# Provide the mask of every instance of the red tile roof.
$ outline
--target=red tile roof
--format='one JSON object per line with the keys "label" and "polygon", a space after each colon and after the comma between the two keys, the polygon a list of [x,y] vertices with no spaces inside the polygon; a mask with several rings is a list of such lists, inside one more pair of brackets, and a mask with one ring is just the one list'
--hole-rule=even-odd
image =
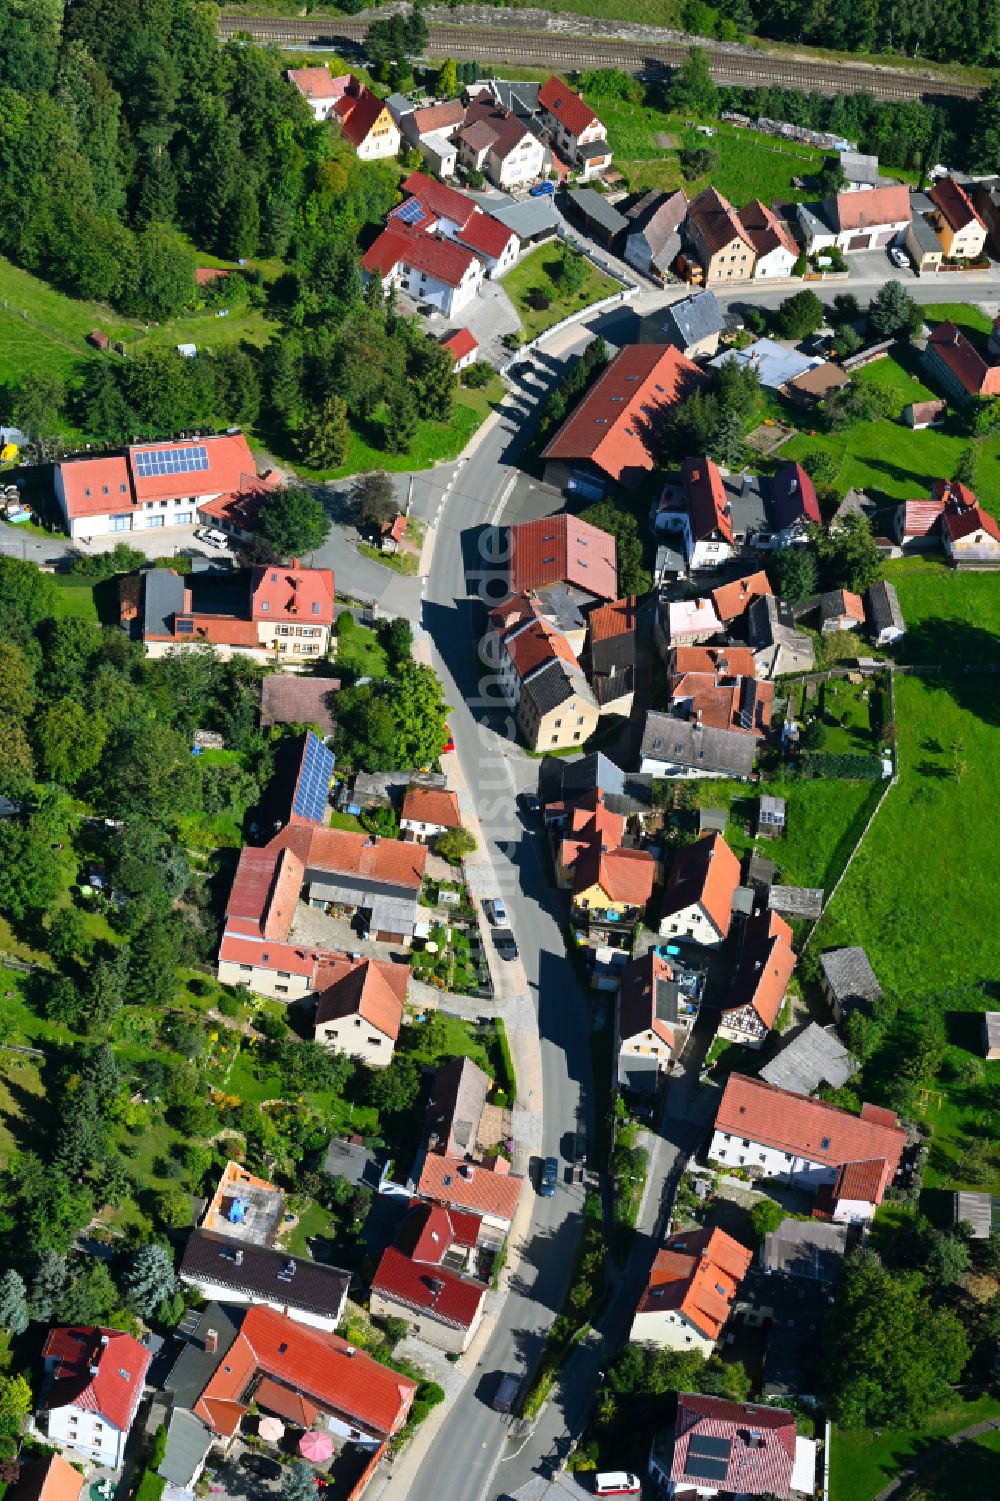
{"label": "red tile roof", "polygon": [[[157,500],[240,492],[256,484],[258,477],[254,458],[244,435],[240,433],[214,436],[189,440],[170,440],[158,443],[137,444],[129,448],[128,456],[136,502],[142,503]],[[137,455],[177,450],[182,452],[200,447],[206,450],[208,469],[178,473],[139,475]]]}
{"label": "red tile roof", "polygon": [[284,941],[289,933],[304,875],[303,864],[291,850],[245,847],[241,852],[226,909],[226,930],[234,934]]}
{"label": "red tile roof", "polygon": [[645,956],[630,962],[623,973],[618,998],[618,1028],[620,1037],[623,1042],[643,1032],[652,1031],[671,1048],[676,1037],[673,1028],[656,1014],[656,990],[658,985],[672,981],[673,971],[667,960],[650,948]]}
{"label": "red tile roof", "polygon": [[966,488],[953,486],[943,511],[942,522],[944,530],[953,541],[959,541],[978,532],[984,532],[995,541],[1000,542],[1000,527],[994,517],[982,509],[973,493],[967,491],[959,498],[958,491]]}
{"label": "red tile roof", "polygon": [[334,574],[330,568],[301,568],[296,561],[290,566],[278,565],[254,568],[251,581],[251,615],[253,620],[328,626],[334,621]]}
{"label": "red tile roof", "polygon": [[42,1351],[43,1360],[52,1371],[53,1381],[45,1399],[45,1407],[49,1411],[69,1406],[96,1413],[122,1432],[128,1431],[142,1395],[145,1377],[152,1357],[150,1352],[131,1336],[113,1329],[89,1326],[60,1326],[51,1328]]}
{"label": "red tile roof", "polygon": [[881,1200],[886,1181],[887,1164],[884,1158],[873,1158],[853,1161],[845,1164],[840,1168],[833,1187],[833,1199],[878,1204]]}
{"label": "red tile roof", "polygon": [[733,526],[721,474],[716,464],[706,456],[684,459],[682,467],[682,482],[686,497],[687,511],[692,535],[695,540],[703,540],[718,535],[732,545],[733,539]]}
{"label": "red tile roof", "polygon": [[755,600],[772,594],[773,591],[764,570],[731,582],[716,589],[711,593],[716,612],[721,620],[727,624],[743,615]]}
{"label": "red tile roof", "polygon": [[255,1400],[258,1406],[304,1428],[311,1428],[322,1411],[317,1405],[299,1393],[282,1386],[271,1378],[265,1377],[257,1388],[255,1394]]}
{"label": "red tile roof", "polygon": [[[142,639],[154,641],[180,641],[190,645],[193,641],[238,647],[257,648],[261,645],[256,627],[252,621],[229,616],[215,616],[195,613],[187,609],[174,617],[174,630],[172,634],[162,634],[144,630]],[[182,633],[176,630],[177,620],[182,619],[191,622],[192,630]]]}
{"label": "red tile roof", "polygon": [[985,225],[962,186],[950,176],[937,178],[928,195],[939,210],[953,231],[958,231],[974,223],[985,229]]}
{"label": "red tile roof", "polygon": [[401,818],[435,825],[448,829],[461,828],[461,818],[455,793],[446,789],[417,786],[409,786],[405,794],[402,806]]}
{"label": "red tile roof", "polygon": [[618,483],[634,484],[657,463],[655,429],[662,416],[707,381],[703,372],[672,345],[632,345],[624,347],[581,401],[543,451],[542,460],[590,461]]}
{"label": "red tile roof", "polygon": [[595,113],[585,102],[582,97],[557,76],[553,75],[543,85],[538,94],[539,105],[559,121],[572,136],[577,137],[598,118]]}
{"label": "red tile roof", "polygon": [[573,890],[580,895],[597,884],[610,901],[637,907],[645,906],[652,894],[655,872],[655,863],[649,851],[628,849],[604,850],[596,842],[580,853],[575,861]]}
{"label": "red tile roof", "polygon": [[414,110],[411,117],[420,136],[443,130],[447,132],[463,122],[465,117],[465,107],[459,99],[452,99]]}
{"label": "red tile roof", "polygon": [[799,253],[798,246],[785,224],[761,200],[752,200],[739,211],[738,219],[750,240],[758,256],[765,256],[778,248],[784,248],[797,260]]}
{"label": "red tile roof", "polygon": [[690,1473],[687,1468],[692,1442],[699,1437],[729,1441],[725,1473],[711,1481],[720,1493],[738,1493],[742,1496],[785,1496],[789,1494],[796,1447],[796,1428],[794,1414],[779,1408],[738,1403],[715,1397],[679,1392],[675,1425],[675,1442],[670,1476],[676,1490],[686,1485],[697,1487],[705,1484],[705,1478],[693,1456]]}
{"label": "red tile roof", "polygon": [[943,502],[939,500],[924,501],[913,500],[904,502],[900,508],[902,512],[902,533],[904,537],[925,537],[939,529],[944,508]]}
{"label": "red tile roof", "polygon": [[821,515],[814,483],[801,464],[794,461],[780,467],[771,480],[770,493],[776,524],[779,530],[790,526],[801,519],[820,525]]}
{"label": "red tile roof", "polygon": [[705,673],[688,673],[672,678],[670,686],[670,701],[685,708],[685,716],[710,728],[730,730],[763,736],[770,728],[775,685],[768,681],[758,682],[752,677]]}
{"label": "red tile roof", "polygon": [[716,1341],[728,1319],[737,1291],[753,1260],[753,1253],[719,1229],[702,1229],[670,1238],[654,1259],[649,1280],[636,1310],[637,1314],[675,1311],[685,1316],[706,1338]]}
{"label": "red tile roof", "polygon": [[792,929],[777,913],[764,912],[747,922],[738,963],[723,1010],[723,1018],[748,1006],[752,1008],[763,1027],[769,1030],[775,1026],[797,961],[792,946]]}
{"label": "red tile roof", "polygon": [[690,234],[699,236],[710,254],[714,255],[726,247],[735,239],[739,239],[753,251],[754,245],[733,207],[725,197],[713,187],[708,187],[689,204],[687,221]]}
{"label": "red tile roof", "polygon": [[728,933],[731,921],[733,896],[740,881],[739,862],[720,833],[701,838],[693,844],[676,850],[664,894],[662,916],[666,918],[696,903],[700,904],[723,939]]}
{"label": "red tile roof", "polygon": [[17,1483],[7,1489],[12,1501],[78,1501],[85,1482],[85,1476],[60,1454],[54,1453],[47,1456],[36,1455],[32,1457],[26,1454],[22,1463],[21,1475]]}
{"label": "red tile roof", "polygon": [[476,353],[479,348],[477,340],[468,328],[463,327],[451,333],[441,340],[442,347],[448,350],[454,361],[458,362],[470,354]]}
{"label": "red tile roof", "polygon": [[847,590],[837,590],[824,597],[829,601],[825,614],[825,618],[847,618],[860,623],[864,623],[864,606],[861,597]]}
{"label": "red tile roof", "polygon": [[832,209],[837,227],[840,231],[869,230],[878,226],[896,223],[910,223],[912,216],[909,189],[906,184],[894,184],[890,186],[838,194],[832,201]]}
{"label": "red tile roof", "polygon": [[340,122],[342,136],[356,148],[362,144],[386,108],[384,101],[363,86],[358,94],[346,94],[336,102],[334,108]]}
{"label": "red tile roof", "polygon": [[611,600],[617,596],[616,545],[613,536],[567,513],[522,523],[509,529],[509,540],[511,549],[509,582],[512,595],[527,590],[537,590],[556,583],[566,583],[602,599]]}
{"label": "red tile roof", "polygon": [[448,286],[459,287],[471,266],[478,264],[476,256],[453,242],[419,230],[413,231],[395,222],[381,233],[362,259],[362,267],[369,273],[379,272],[384,276],[390,275],[397,265],[402,264],[419,270]]}
{"label": "red tile roof", "polygon": [[858,1116],[837,1107],[734,1073],[728,1080],[716,1115],[716,1130],[836,1167],[849,1161],[883,1156],[888,1164],[890,1178],[897,1168],[906,1137],[900,1127]]}
{"label": "red tile roof", "polygon": [[343,97],[353,80],[351,75],[332,76],[327,65],[287,70],[286,76],[305,97],[310,100],[331,99],[336,101]]}
{"label": "red tile roof", "polygon": [[572,666],[576,666],[576,658],[565,636],[549,622],[543,619],[536,619],[527,624],[517,624],[504,638],[504,646],[519,677],[522,681],[543,664],[558,658]]}
{"label": "red tile roof", "polygon": [[601,642],[629,634],[634,633],[637,627],[637,603],[636,596],[630,596],[613,601],[608,604],[592,609],[587,616],[587,622],[591,643]]}
{"label": "red tile roof", "polygon": [[463,244],[492,260],[499,260],[511,240],[516,237],[513,231],[489,214],[477,213],[457,233],[456,238]]}
{"label": "red tile roof", "polygon": [[308,871],[317,870],[338,874],[356,875],[371,880],[418,890],[423,879],[427,857],[427,848],[419,844],[343,830],[303,825],[290,825],[272,840],[269,847],[287,847],[295,850]]}
{"label": "red tile roof", "polygon": [[226,932],[220,942],[219,961],[253,965],[259,967],[304,976],[313,976],[321,955],[317,951],[285,942],[273,942]]}
{"label": "red tile roof", "polygon": [[403,181],[402,190],[407,194],[418,199],[421,203],[436,219],[447,219],[463,228],[473,217],[482,215],[476,202],[456,189],[420,171],[414,171]]}
{"label": "red tile roof", "polygon": [[254,1397],[249,1384],[256,1373],[267,1375],[284,1387],[312,1399],[320,1409],[352,1418],[372,1432],[388,1435],[397,1432],[404,1423],[416,1391],[416,1382],[383,1366],[333,1334],[309,1328],[269,1308],[255,1305],[245,1312],[239,1334],[193,1408],[214,1431],[228,1437],[234,1433]]}
{"label": "red tile roof", "polygon": [[199,502],[198,509],[202,519],[223,522],[242,531],[252,531],[258,525],[261,513],[271,495],[277,490],[284,488],[284,482],[278,474],[270,473],[247,484],[238,492],[225,492],[206,501]]}
{"label": "red tile roof", "polygon": [[499,136],[499,131],[485,119],[479,119],[466,126],[461,132],[460,137],[470,151],[477,155],[481,152],[489,149],[497,140]]}
{"label": "red tile roof", "polygon": [[198,286],[208,285],[221,278],[227,277],[231,274],[228,269],[213,267],[195,267],[195,281]]}
{"label": "red tile roof", "polygon": [[1000,366],[988,366],[972,344],[954,323],[946,321],[936,326],[929,336],[927,347],[940,359],[969,394],[975,396],[1000,395]]}
{"label": "red tile roof", "polygon": [[129,469],[125,456],[115,456],[64,462],[59,465],[57,472],[61,475],[65,499],[66,512],[70,520],[109,513],[130,511],[134,506]]}
{"label": "red tile roof", "polygon": [[718,673],[724,676],[755,677],[755,664],[752,648],[743,646],[681,646],[674,649],[673,666],[675,674],[680,675],[687,673]]}
{"label": "red tile roof", "polygon": [[397,1039],[402,1021],[410,971],[409,966],[372,959],[353,960],[345,956],[337,956],[321,964],[316,977],[317,1000],[314,1021],[315,1026],[351,1016],[360,1016],[393,1042]]}
{"label": "red tile roof", "polygon": [[452,1207],[505,1221],[513,1221],[524,1180],[515,1174],[497,1172],[479,1163],[468,1163],[459,1158],[427,1153],[417,1188],[420,1196]]}
{"label": "red tile roof", "polygon": [[489,1288],[484,1283],[463,1276],[447,1267],[436,1265],[431,1272],[395,1247],[389,1247],[384,1252],[372,1282],[372,1291],[399,1302],[407,1307],[454,1327],[468,1329],[476,1319]]}

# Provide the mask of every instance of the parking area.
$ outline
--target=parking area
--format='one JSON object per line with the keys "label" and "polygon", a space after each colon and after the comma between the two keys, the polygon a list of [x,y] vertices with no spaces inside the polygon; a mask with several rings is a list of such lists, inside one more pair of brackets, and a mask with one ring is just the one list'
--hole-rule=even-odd
{"label": "parking area", "polygon": [[497,366],[510,357],[502,342],[504,334],[518,332],[521,326],[520,319],[501,282],[484,280],[479,295],[454,315],[447,316],[435,310],[421,311],[428,305],[415,303],[404,294],[400,294],[400,305],[405,311],[417,313],[423,326],[429,334],[438,339],[447,331],[467,326],[476,338],[480,351],[478,357]]}

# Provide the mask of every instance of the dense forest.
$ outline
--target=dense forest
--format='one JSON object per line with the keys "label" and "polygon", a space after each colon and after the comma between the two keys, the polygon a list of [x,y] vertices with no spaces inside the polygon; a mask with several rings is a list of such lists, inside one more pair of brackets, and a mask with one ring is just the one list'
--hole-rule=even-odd
{"label": "dense forest", "polygon": [[932,4],[927,0],[872,0],[846,5],[832,3],[828,0],[720,0],[717,11],[740,31],[788,42],[798,42],[848,52],[896,54],[995,67],[1000,59],[1000,3],[996,0],[947,0],[942,4]]}

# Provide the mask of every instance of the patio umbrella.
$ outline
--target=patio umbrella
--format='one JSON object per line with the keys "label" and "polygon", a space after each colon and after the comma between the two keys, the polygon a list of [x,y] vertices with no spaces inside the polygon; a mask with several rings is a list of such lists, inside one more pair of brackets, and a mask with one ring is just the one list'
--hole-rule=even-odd
{"label": "patio umbrella", "polygon": [[311,1431],[304,1433],[299,1443],[299,1451],[306,1459],[317,1462],[329,1459],[333,1452],[333,1442],[329,1435],[322,1432]]}
{"label": "patio umbrella", "polygon": [[261,1419],[258,1429],[259,1436],[267,1441],[276,1442],[281,1440],[285,1432],[285,1425],[275,1417],[269,1416]]}

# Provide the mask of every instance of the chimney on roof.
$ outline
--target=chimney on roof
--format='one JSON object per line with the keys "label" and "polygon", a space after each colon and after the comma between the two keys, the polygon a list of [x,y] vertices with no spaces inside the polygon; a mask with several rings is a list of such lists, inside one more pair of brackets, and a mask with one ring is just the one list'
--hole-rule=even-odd
{"label": "chimney on roof", "polygon": [[100,1340],[102,1347],[108,1345],[110,1341],[110,1337],[107,1333],[102,1333]]}
{"label": "chimney on roof", "polygon": [[953,340],[953,344],[957,346],[960,341],[960,332],[956,326]]}
{"label": "chimney on roof", "polygon": [[213,1354],[217,1352],[218,1348],[218,1332],[214,1329],[209,1329],[206,1333],[204,1343],[204,1348],[206,1353]]}
{"label": "chimney on roof", "polygon": [[99,1369],[96,1364],[89,1367],[89,1372],[90,1376],[96,1378],[99,1374]]}

